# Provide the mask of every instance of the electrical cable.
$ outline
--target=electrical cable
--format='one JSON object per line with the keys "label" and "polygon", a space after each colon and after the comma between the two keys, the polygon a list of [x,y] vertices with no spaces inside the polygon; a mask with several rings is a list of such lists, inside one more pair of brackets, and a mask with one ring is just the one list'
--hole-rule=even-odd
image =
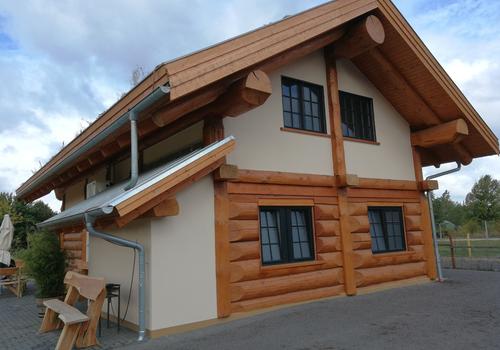
{"label": "electrical cable", "polygon": [[131,297],[132,289],[134,278],[135,273],[136,257],[136,251],[134,248],[133,252],[134,251],[133,265],[131,279],[129,292],[128,299],[125,312],[123,317],[122,320],[123,321],[124,321],[127,315],[129,307]]}

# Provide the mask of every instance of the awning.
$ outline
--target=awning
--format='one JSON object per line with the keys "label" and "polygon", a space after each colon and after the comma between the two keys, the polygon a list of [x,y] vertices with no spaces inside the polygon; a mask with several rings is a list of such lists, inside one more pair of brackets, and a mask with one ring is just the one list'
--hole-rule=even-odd
{"label": "awning", "polygon": [[161,166],[141,174],[135,187],[127,191],[123,190],[128,181],[119,183],[96,195],[83,201],[39,224],[38,227],[52,229],[75,225],[82,224],[85,213],[91,213],[96,216],[114,215],[119,217],[129,215],[139,207],[147,206],[149,202],[153,202],[154,198],[169,190],[175,189],[178,185],[195,176],[203,176],[212,171],[214,166],[235,148],[235,140],[232,135],[222,140],[178,158]]}

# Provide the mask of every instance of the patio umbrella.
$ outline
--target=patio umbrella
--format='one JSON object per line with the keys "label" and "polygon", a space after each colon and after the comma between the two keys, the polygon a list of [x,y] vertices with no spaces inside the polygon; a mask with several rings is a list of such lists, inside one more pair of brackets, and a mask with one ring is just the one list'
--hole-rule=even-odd
{"label": "patio umbrella", "polygon": [[10,250],[13,237],[14,233],[14,227],[11,220],[9,215],[5,213],[2,223],[0,227],[0,262],[8,266],[9,266],[11,261],[11,256],[9,250]]}

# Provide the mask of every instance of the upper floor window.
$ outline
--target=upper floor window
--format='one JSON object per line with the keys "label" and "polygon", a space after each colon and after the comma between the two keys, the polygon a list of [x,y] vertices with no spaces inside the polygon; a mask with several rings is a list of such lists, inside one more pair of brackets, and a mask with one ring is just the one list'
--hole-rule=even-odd
{"label": "upper floor window", "polygon": [[368,209],[372,247],[372,252],[375,253],[402,251],[406,250],[404,235],[402,207],[369,207]]}
{"label": "upper floor window", "polygon": [[283,110],[284,126],[288,128],[299,129],[315,132],[326,133],[326,126],[324,104],[323,87],[319,85],[314,84],[286,77],[282,77],[282,98]]}
{"label": "upper floor window", "polygon": [[302,261],[314,259],[314,252],[312,230],[311,207],[260,207],[260,214],[261,257],[263,265],[270,264],[285,263]]}
{"label": "upper floor window", "polygon": [[374,122],[373,101],[371,98],[365,97],[342,91],[339,91],[339,96],[342,121],[342,128],[343,136],[353,138],[372,141],[376,141],[375,129]]}

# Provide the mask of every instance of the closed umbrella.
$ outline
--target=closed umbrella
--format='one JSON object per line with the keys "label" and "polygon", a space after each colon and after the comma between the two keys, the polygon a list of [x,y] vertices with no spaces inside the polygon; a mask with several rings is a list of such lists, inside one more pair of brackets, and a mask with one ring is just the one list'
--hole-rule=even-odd
{"label": "closed umbrella", "polygon": [[11,220],[9,215],[5,213],[2,223],[0,227],[0,262],[8,266],[9,266],[11,261],[11,256],[9,250],[10,250],[13,237],[14,233],[14,227]]}

